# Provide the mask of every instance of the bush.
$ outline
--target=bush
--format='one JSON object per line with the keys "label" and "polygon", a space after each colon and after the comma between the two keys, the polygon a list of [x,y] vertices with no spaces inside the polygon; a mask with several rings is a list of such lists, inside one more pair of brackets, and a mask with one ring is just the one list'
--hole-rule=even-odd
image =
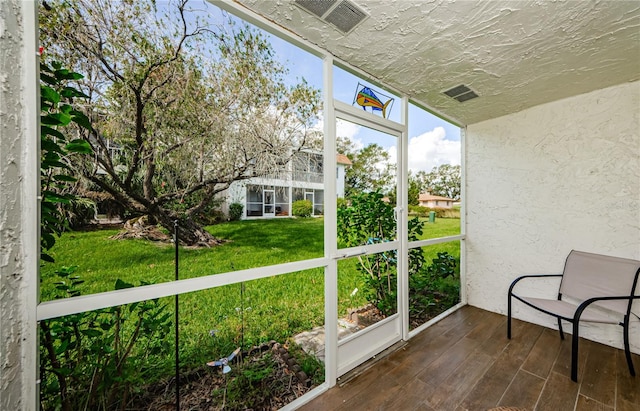
{"label": "bush", "polygon": [[[340,242],[343,246],[351,247],[390,241],[396,236],[396,222],[394,216],[394,207],[383,200],[383,195],[379,192],[371,192],[357,195],[353,197],[351,206],[338,208],[338,234]],[[396,312],[397,290],[397,257],[395,251],[391,251],[371,255],[359,256],[357,270],[362,274],[366,287],[363,292],[368,301],[375,306],[385,315],[390,315]],[[420,272],[424,263],[424,257],[421,248],[414,248],[409,253],[409,273]],[[415,218],[409,221],[409,241],[416,241],[422,233],[424,223]]]}
{"label": "bush", "polygon": [[299,200],[292,203],[292,215],[298,217],[308,217],[312,216],[313,206],[310,200]]}
{"label": "bush", "polygon": [[[169,336],[171,328],[172,312],[157,299],[92,311],[40,321],[40,361],[41,383],[40,399],[42,410],[71,410],[88,409],[92,410],[125,409],[129,397],[152,375],[157,374],[162,365],[148,362],[151,355],[160,358],[170,355],[171,347]],[[76,297],[80,295],[79,287],[84,281],[75,273],[77,266],[62,268],[55,273],[59,279],[55,284],[56,298]],[[116,290],[133,287],[133,285],[117,279],[115,285]],[[146,281],[139,285],[149,285]]]}
{"label": "bush", "polygon": [[429,211],[434,211],[437,218],[460,218],[460,208],[446,208],[436,207],[432,208],[421,206],[415,206],[409,205],[409,216],[416,216],[426,218],[429,216]]}
{"label": "bush", "polygon": [[428,207],[412,205],[409,205],[409,215],[414,216],[423,217],[427,217],[429,212],[429,208]]}
{"label": "bush", "polygon": [[345,208],[349,206],[349,202],[344,198],[338,198],[337,201],[337,207],[338,209],[343,208]]}
{"label": "bush", "polygon": [[460,300],[459,263],[459,259],[452,256],[445,252],[438,252],[437,257],[433,259],[430,265],[425,265],[419,270],[410,275],[409,280],[409,291],[410,323],[416,320],[420,323],[457,304]]}
{"label": "bush", "polygon": [[231,221],[235,221],[240,220],[243,215],[244,211],[244,207],[242,203],[235,202],[229,205],[229,220]]}

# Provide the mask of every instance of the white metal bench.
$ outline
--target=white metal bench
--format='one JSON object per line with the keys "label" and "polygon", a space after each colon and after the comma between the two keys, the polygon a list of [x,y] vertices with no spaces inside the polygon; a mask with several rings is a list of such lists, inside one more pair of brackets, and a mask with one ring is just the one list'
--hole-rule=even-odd
{"label": "white metal bench", "polygon": [[[511,339],[512,297],[533,308],[557,318],[560,336],[564,340],[561,320],[570,321],[573,326],[572,342],[571,379],[577,383],[577,369],[579,326],[580,321],[613,324],[620,324],[623,328],[625,354],[631,376],[636,376],[629,347],[629,317],[633,315],[640,319],[637,314],[631,311],[634,299],[640,299],[640,295],[635,291],[640,273],[640,261],[578,251],[570,251],[562,274],[524,275],[513,281],[508,290],[508,310],[507,337]],[[557,299],[532,298],[513,293],[514,288],[522,279],[562,276]]]}

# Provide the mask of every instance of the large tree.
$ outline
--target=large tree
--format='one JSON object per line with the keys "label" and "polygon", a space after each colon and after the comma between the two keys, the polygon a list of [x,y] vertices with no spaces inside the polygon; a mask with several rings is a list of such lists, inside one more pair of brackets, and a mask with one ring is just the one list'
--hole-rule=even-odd
{"label": "large tree", "polygon": [[349,198],[357,194],[375,191],[380,191],[384,193],[389,193],[394,190],[395,184],[395,165],[391,161],[389,153],[380,145],[372,143],[359,150],[355,146],[349,139],[342,137],[338,137],[337,142],[337,146],[338,152],[347,156],[353,164],[347,168],[345,178],[345,197]]}
{"label": "large tree", "polygon": [[[63,0],[44,3],[41,15],[41,39],[46,52],[87,74],[78,85],[90,98],[83,108],[92,123],[92,132],[81,134],[96,153],[94,161],[74,165],[99,190],[106,192],[133,214],[146,215],[170,230],[175,220],[180,220],[180,239],[189,244],[213,244],[216,240],[197,223],[194,217],[212,203],[217,194],[227,189],[232,182],[272,172],[285,166],[297,151],[315,145],[318,136],[313,128],[320,105],[319,91],[301,81],[294,86],[286,87],[287,71],[276,59],[267,39],[256,31],[227,19],[214,25],[205,10],[192,11],[188,0],[156,4],[155,0],[124,0],[116,2],[105,0]],[[198,7],[207,8],[207,2],[197,2]]]}
{"label": "large tree", "polygon": [[442,164],[442,165],[435,167],[428,173],[420,170],[416,175],[416,179],[419,183],[421,192],[428,192],[432,194],[441,196],[456,200],[460,200],[461,184],[461,165]]}

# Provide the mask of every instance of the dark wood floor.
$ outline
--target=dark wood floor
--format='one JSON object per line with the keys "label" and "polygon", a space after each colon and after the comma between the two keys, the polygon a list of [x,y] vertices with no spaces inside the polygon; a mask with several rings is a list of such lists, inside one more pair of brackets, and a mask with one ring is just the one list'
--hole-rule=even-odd
{"label": "dark wood floor", "polygon": [[[467,306],[436,324],[409,341],[405,347],[380,360],[368,370],[342,386],[335,387],[301,408],[303,410],[421,410],[482,411],[500,407],[516,409],[560,411],[571,410],[640,410],[640,376],[634,378],[629,375],[623,351],[586,340],[580,340],[579,363],[579,383],[570,381],[570,340],[561,341],[556,331],[516,320],[513,326],[513,340],[506,340],[506,317]],[[634,355],[635,368],[640,371],[640,356]]]}

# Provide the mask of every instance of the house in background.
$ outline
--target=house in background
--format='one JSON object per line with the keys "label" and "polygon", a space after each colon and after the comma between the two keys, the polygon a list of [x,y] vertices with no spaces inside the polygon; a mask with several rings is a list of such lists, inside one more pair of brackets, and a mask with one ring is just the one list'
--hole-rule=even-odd
{"label": "house in background", "polygon": [[454,200],[452,199],[440,196],[432,195],[428,193],[424,193],[419,195],[419,206],[431,208],[441,208],[452,209]]}
{"label": "house in background", "polygon": [[[303,151],[295,154],[285,169],[244,180],[233,182],[227,191],[226,201],[223,206],[223,212],[228,213],[228,206],[233,203],[241,203],[244,207],[243,219],[283,217],[291,217],[292,203],[299,200],[309,200],[313,206],[312,216],[324,215],[324,161],[321,153]],[[344,198],[344,193],[346,167],[352,163],[345,155],[337,154],[337,198]]]}

